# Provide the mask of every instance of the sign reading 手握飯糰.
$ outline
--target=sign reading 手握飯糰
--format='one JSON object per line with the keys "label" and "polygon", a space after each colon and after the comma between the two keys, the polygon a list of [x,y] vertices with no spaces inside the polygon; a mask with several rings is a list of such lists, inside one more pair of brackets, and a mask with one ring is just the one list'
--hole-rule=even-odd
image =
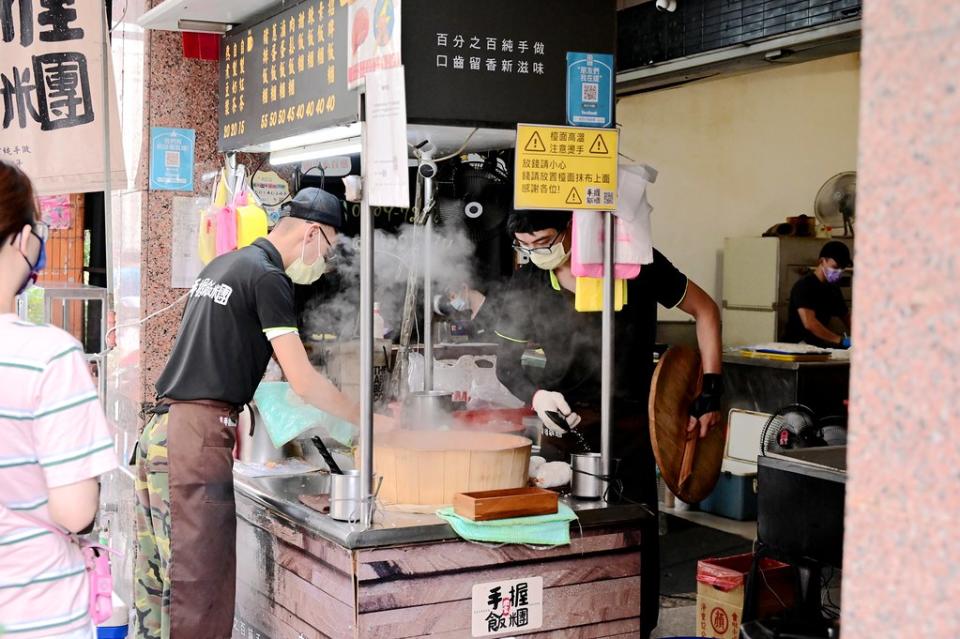
{"label": "sign reading \u624b\u63e1\u98ef\u7cf0", "polygon": [[[39,195],[105,190],[104,153],[90,153],[96,149],[103,149],[106,112],[103,96],[103,5],[99,3],[44,0],[0,0],[0,159],[18,165],[30,176]],[[111,77],[111,164],[113,188],[126,185],[119,127]]]}

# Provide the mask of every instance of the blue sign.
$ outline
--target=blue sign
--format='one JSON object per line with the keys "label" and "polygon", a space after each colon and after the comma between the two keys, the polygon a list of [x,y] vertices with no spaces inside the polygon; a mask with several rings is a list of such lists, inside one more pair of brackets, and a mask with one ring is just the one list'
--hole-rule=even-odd
{"label": "blue sign", "polygon": [[195,156],[195,130],[152,126],[150,138],[150,162],[149,189],[155,190],[193,191],[194,160]]}
{"label": "blue sign", "polygon": [[613,123],[614,59],[612,54],[595,54],[567,52],[567,122],[573,126],[600,127],[610,127]]}

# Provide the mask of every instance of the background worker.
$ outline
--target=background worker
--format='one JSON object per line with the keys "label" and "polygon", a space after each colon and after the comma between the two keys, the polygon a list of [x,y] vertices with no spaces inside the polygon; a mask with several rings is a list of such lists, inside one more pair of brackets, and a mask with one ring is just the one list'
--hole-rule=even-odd
{"label": "background worker", "polygon": [[827,327],[833,318],[839,318],[847,332],[851,325],[850,312],[839,285],[844,270],[853,266],[849,248],[841,241],[829,241],[822,247],[816,269],[798,281],[791,290],[787,328],[784,341],[797,343],[802,342],[816,346],[831,348],[851,348],[851,339],[845,332],[837,333]]}

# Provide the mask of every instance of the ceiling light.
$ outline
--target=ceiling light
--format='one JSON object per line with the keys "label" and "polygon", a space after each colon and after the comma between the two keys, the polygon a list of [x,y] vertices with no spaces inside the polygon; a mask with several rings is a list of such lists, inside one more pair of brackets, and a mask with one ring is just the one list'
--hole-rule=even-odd
{"label": "ceiling light", "polygon": [[179,19],[177,24],[179,31],[207,33],[224,34],[232,28],[231,24],[219,22],[201,20]]}
{"label": "ceiling light", "polygon": [[348,125],[328,127],[322,129],[269,142],[264,145],[263,152],[273,152],[296,148],[357,137],[361,136],[361,125],[358,121]]}
{"label": "ceiling light", "polygon": [[362,149],[361,139],[357,137],[336,140],[320,144],[307,145],[275,151],[270,154],[270,164],[277,165],[295,163],[332,157],[360,153]]}

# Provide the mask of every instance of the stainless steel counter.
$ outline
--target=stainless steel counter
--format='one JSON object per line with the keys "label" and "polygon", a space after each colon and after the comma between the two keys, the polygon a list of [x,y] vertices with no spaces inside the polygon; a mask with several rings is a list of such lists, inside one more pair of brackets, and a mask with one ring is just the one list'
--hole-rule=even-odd
{"label": "stainless steel counter", "polygon": [[787,370],[798,370],[802,369],[807,370],[826,369],[842,367],[850,367],[850,359],[832,359],[821,362],[795,362],[783,361],[753,357],[748,357],[732,353],[723,353],[722,360],[724,364],[730,364],[759,367]]}
{"label": "stainless steel counter", "polygon": [[[377,510],[373,528],[361,531],[360,525],[337,521],[302,504],[298,496],[324,494],[329,491],[329,476],[325,472],[298,476],[253,478],[235,474],[235,490],[242,496],[270,509],[297,526],[348,549],[367,548],[432,542],[457,539],[457,535],[449,525],[435,515],[403,513],[381,508]],[[562,498],[578,515],[583,528],[637,522],[637,526],[654,521],[654,514],[644,506],[631,504],[619,505],[607,505],[602,502]]]}

